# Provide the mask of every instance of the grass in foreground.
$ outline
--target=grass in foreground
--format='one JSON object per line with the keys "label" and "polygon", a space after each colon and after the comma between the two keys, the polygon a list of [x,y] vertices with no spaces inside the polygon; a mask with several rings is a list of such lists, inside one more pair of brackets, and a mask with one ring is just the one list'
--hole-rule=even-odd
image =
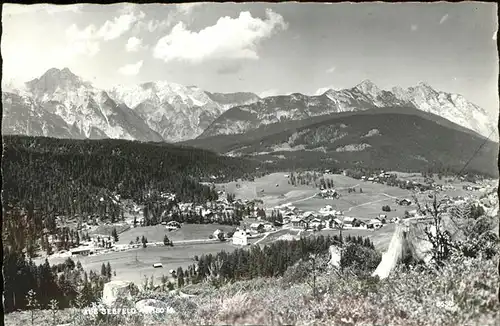
{"label": "grass in foreground", "polygon": [[[258,279],[228,284],[218,289],[208,284],[188,286],[183,290],[198,295],[192,298],[174,297],[166,293],[156,292],[141,293],[136,299],[153,298],[167,303],[178,312],[173,315],[146,317],[139,316],[124,318],[120,316],[111,316],[107,319],[75,314],[75,310],[69,309],[58,313],[59,323],[70,322],[75,325],[173,325],[240,325],[244,324],[275,325],[434,325],[496,325],[500,317],[500,306],[496,295],[498,280],[495,259],[486,261],[477,259],[454,259],[440,270],[427,270],[417,267],[410,269],[399,268],[388,279],[381,281],[368,277],[355,276],[347,271],[340,275],[333,271],[325,272],[317,277],[317,295],[313,297],[313,292],[308,280],[288,272],[281,278]],[[29,312],[10,314],[6,316],[6,325],[29,325]],[[51,325],[50,313],[39,312],[36,323],[40,325]]]}

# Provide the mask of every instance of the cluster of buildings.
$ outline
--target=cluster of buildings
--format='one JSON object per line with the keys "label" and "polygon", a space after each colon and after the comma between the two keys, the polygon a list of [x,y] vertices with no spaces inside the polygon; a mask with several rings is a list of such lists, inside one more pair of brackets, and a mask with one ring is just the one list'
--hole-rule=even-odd
{"label": "cluster of buildings", "polygon": [[322,189],[318,195],[324,199],[336,199],[340,198],[340,194],[334,189],[330,188],[331,189]]}
{"label": "cluster of buildings", "polygon": [[205,219],[209,222],[216,222],[228,215],[230,216],[233,215],[238,207],[246,209],[250,208],[251,216],[256,216],[257,207],[247,200],[235,199],[230,202],[223,191],[219,191],[219,200],[212,202],[208,202],[204,205],[196,205],[192,203],[178,203],[178,212],[186,214],[192,213],[196,213],[201,215]]}
{"label": "cluster of buildings", "polygon": [[381,217],[374,218],[367,221],[353,217],[345,216],[333,217],[335,216],[317,216],[315,217],[311,216],[303,218],[298,218],[291,221],[292,227],[301,229],[306,230],[313,229],[311,230],[328,229],[353,229],[357,228],[364,229],[377,229],[382,227],[386,222],[385,218]]}
{"label": "cluster of buildings", "polygon": [[103,235],[95,235],[88,241],[82,241],[78,247],[69,250],[72,256],[78,255],[85,256],[102,253],[108,250],[113,249],[118,249],[112,237]]}
{"label": "cluster of buildings", "polygon": [[232,236],[232,241],[234,245],[243,246],[248,245],[248,238],[256,235],[262,232],[271,232],[276,230],[275,226],[268,222],[256,222],[251,224],[250,224],[249,228],[243,227],[237,229]]}
{"label": "cluster of buildings", "polygon": [[283,215],[283,224],[290,224],[292,228],[296,228],[305,230],[312,229],[334,229],[343,227],[344,228],[359,228],[374,229],[382,227],[386,222],[387,216],[382,214],[377,217],[367,221],[363,219],[345,216],[343,212],[335,209],[330,205],[326,205],[317,212],[310,211],[302,212],[294,206],[288,204],[274,208]]}
{"label": "cluster of buildings", "polygon": [[383,179],[389,178],[393,176],[392,174],[381,171],[382,172],[378,175],[367,176],[363,176],[362,175],[361,180],[365,181],[374,182],[379,182]]}
{"label": "cluster of buildings", "polygon": [[[216,201],[208,202],[203,205],[186,202],[177,203],[171,211],[165,212],[162,218],[167,217],[171,217],[175,214],[184,215],[184,216],[192,214],[202,217],[204,223],[221,223],[234,216],[238,208],[250,211],[249,217],[255,217],[257,214],[257,209],[258,207],[248,200],[235,199],[230,202],[223,191],[219,191],[219,199]],[[144,224],[143,210],[141,207],[137,206],[133,210],[138,216],[136,220],[138,226]],[[175,199],[175,195],[166,193],[160,195],[167,200],[171,200]],[[131,225],[133,224],[133,220],[126,221]]]}
{"label": "cluster of buildings", "polygon": [[168,222],[162,222],[162,225],[165,225],[165,228],[170,231],[173,231],[181,228],[181,224],[179,222],[175,221],[170,221]]}
{"label": "cluster of buildings", "polygon": [[480,191],[485,192],[486,190],[486,188],[479,185],[464,185],[463,188],[463,190],[470,191]]}

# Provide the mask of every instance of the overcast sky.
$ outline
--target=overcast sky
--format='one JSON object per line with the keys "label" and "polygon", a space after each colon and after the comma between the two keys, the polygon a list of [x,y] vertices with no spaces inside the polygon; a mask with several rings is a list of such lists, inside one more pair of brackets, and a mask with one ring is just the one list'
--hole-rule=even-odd
{"label": "overcast sky", "polygon": [[313,94],[324,88],[348,88],[367,78],[386,89],[396,86],[408,87],[424,81],[438,90],[461,94],[473,102],[491,111],[498,110],[498,58],[496,42],[497,18],[496,3],[362,4],[282,4],[260,3],[242,4],[220,3],[169,5],[134,5],[130,4],[102,5],[87,4],[67,6],[33,5],[4,5],[2,19],[3,31],[1,49],[3,60],[3,82],[18,83],[38,77],[51,67],[67,68],[99,87],[161,80],[197,86],[209,91],[223,92],[250,91],[260,95],[288,94],[294,92]]}

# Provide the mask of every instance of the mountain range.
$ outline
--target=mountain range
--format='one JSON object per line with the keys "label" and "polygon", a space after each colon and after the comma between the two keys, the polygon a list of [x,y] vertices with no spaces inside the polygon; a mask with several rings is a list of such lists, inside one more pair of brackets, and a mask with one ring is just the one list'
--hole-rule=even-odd
{"label": "mountain range", "polygon": [[498,139],[498,134],[496,122],[485,110],[470,102],[460,95],[436,91],[426,83],[420,83],[416,86],[404,90],[400,87],[395,87],[390,91],[382,90],[369,80],[365,80],[353,88],[341,90],[329,90],[318,96],[308,96],[296,93],[288,96],[280,96],[268,97],[251,104],[231,108],[218,117],[199,137],[200,138],[224,134],[240,134],[264,125],[293,120],[301,120],[319,116],[327,116],[333,113],[367,110],[377,108],[402,107],[410,107],[439,116],[476,132],[486,137],[496,134],[492,139]]}
{"label": "mountain range", "polygon": [[187,86],[164,81],[151,82],[132,86],[117,85],[108,89],[99,89],[71,72],[68,68],[60,69],[52,68],[40,77],[26,83],[24,88],[2,91],[3,116],[1,133],[62,138],[86,138],[90,139],[113,138],[132,140],[160,142],[178,142],[224,135],[246,134],[263,127],[285,122],[303,124],[311,119],[318,121],[343,112],[355,112],[386,108],[412,108],[443,118],[487,137],[494,133],[493,139],[498,140],[498,135],[495,120],[483,109],[466,100],[463,96],[437,91],[423,82],[405,90],[397,86],[390,91],[380,89],[368,79],[353,88],[341,90],[329,90],[318,96],[310,96],[298,93],[261,98],[252,93],[244,92],[227,94],[209,92],[194,86]]}
{"label": "mountain range", "polygon": [[277,170],[331,168],[364,168],[413,172],[429,171],[458,173],[463,168],[468,172],[498,177],[497,159],[499,150],[498,143],[490,140],[473,131],[434,114],[411,107],[398,107],[378,108],[355,111],[349,111],[300,120],[284,121],[261,126],[256,129],[240,134],[217,135],[185,141],[183,145],[211,150],[227,156],[257,159],[273,166]]}
{"label": "mountain range", "polygon": [[2,92],[2,102],[4,109],[2,124],[2,133],[61,138],[84,138],[95,139],[112,138],[145,141],[163,141],[174,142],[197,137],[215,119],[223,112],[232,106],[248,104],[260,100],[257,95],[250,93],[241,93],[223,94],[206,92],[195,86],[186,86],[162,81],[132,86],[115,86],[108,90],[99,89],[74,74],[67,68],[61,70],[52,68],[38,78],[26,83],[24,88]]}

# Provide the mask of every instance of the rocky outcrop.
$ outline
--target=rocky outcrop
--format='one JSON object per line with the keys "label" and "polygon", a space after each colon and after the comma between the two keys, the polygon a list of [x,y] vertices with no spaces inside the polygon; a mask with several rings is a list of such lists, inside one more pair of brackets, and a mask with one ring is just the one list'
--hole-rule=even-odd
{"label": "rocky outcrop", "polygon": [[132,300],[133,296],[139,292],[139,290],[136,285],[132,282],[124,281],[112,281],[104,284],[103,295],[102,300],[104,305],[111,306],[116,303],[118,297],[120,300],[125,299]]}
{"label": "rocky outcrop", "polygon": [[332,267],[338,268],[340,267],[341,257],[341,248],[338,247],[334,245],[333,245],[329,247],[329,249],[330,259],[328,264]]}

